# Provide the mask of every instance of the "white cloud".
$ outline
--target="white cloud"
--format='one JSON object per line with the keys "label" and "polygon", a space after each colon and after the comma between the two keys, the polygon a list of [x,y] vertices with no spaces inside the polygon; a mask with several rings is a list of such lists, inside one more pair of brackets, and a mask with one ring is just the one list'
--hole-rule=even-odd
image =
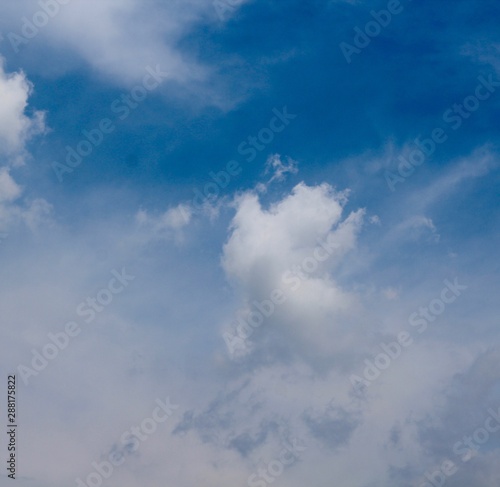
{"label": "white cloud", "polygon": [[[21,193],[20,187],[9,177],[10,181],[15,185],[11,187],[11,200],[5,201],[0,201],[0,233],[7,234],[19,224],[25,225],[32,231],[36,231],[41,224],[52,224],[51,216],[52,210],[52,205],[42,198],[38,198],[32,201],[17,200]],[[0,174],[0,196],[6,196],[3,192],[5,188],[1,180],[4,174]],[[18,191],[14,196],[14,191]]]}
{"label": "white cloud", "polygon": [[159,232],[180,229],[189,224],[192,216],[192,211],[190,207],[184,204],[179,204],[178,206],[170,208],[162,214],[158,216],[153,216],[144,210],[139,210],[136,215],[136,219],[139,224],[149,226],[153,228],[155,232]]}
{"label": "white cloud", "polygon": [[46,219],[51,210],[51,206],[44,199],[37,199],[31,202],[19,201],[23,191],[21,187],[14,179],[11,174],[13,167],[23,164],[26,156],[25,144],[32,136],[45,130],[44,114],[36,110],[30,118],[25,112],[32,89],[32,85],[22,72],[12,73],[5,72],[3,59],[0,57],[0,157],[4,165],[0,170],[0,232],[7,232],[15,224],[21,222],[33,230]]}
{"label": "white cloud", "polygon": [[[358,300],[354,293],[344,290],[332,276],[332,272],[347,252],[355,248],[358,233],[362,226],[364,211],[359,210],[342,219],[342,215],[347,196],[347,192],[336,192],[327,184],[311,187],[301,183],[295,187],[290,195],[264,209],[255,194],[250,192],[243,195],[236,202],[237,211],[231,225],[232,229],[230,236],[224,247],[223,266],[228,277],[233,281],[244,298],[242,315],[249,316],[254,302],[269,299],[274,289],[281,289],[285,294],[286,300],[267,321],[273,324],[263,325],[252,337],[260,342],[270,329],[279,329],[277,340],[291,340],[291,348],[298,347],[310,358],[316,355],[325,356],[345,345],[351,334],[344,329]],[[321,246],[321,242],[326,243],[328,250]]]}
{"label": "white cloud", "polygon": [[22,190],[12,178],[8,169],[3,167],[0,171],[0,202],[8,202],[16,199],[20,194]]}
{"label": "white cloud", "polygon": [[[255,336],[257,351],[241,364],[218,355],[223,346],[218,327],[231,299],[227,289],[221,289],[217,262],[208,257],[207,247],[220,248],[221,238],[206,230],[214,223],[205,221],[199,235],[180,251],[165,237],[158,246],[149,245],[151,235],[163,237],[185,229],[180,205],[159,213],[141,211],[135,215],[139,228],[130,226],[130,214],[112,217],[94,213],[91,224],[68,232],[56,227],[44,247],[29,241],[25,247],[0,253],[0,264],[11,280],[0,283],[0,303],[10,327],[2,328],[2,338],[12,344],[0,361],[6,370],[31,360],[33,348],[42,349],[48,334],[60,331],[68,321],[76,318],[83,332],[23,390],[26,474],[42,486],[63,487],[92,472],[92,461],[103,461],[120,442],[121,434],[149,415],[156,398],[168,395],[181,407],[177,415],[162,426],[116,469],[109,481],[127,487],[143,482],[157,486],[166,478],[180,487],[202,482],[209,486],[243,485],[258,468],[276,457],[288,437],[300,438],[308,447],[279,480],[291,486],[322,485],[334,476],[342,486],[378,484],[391,486],[403,484],[391,476],[396,467],[414,481],[439,455],[427,455],[425,442],[418,436],[422,422],[441,419],[443,394],[457,373],[467,371],[478,352],[467,344],[455,347],[434,339],[450,317],[443,314],[430,331],[406,351],[371,385],[364,397],[354,396],[348,376],[365,367],[363,360],[380,352],[381,321],[399,331],[408,327],[398,316],[416,308],[404,290],[397,300],[379,299],[382,309],[371,309],[359,320],[359,307],[368,307],[363,295],[353,293],[338,275],[337,270],[357,257],[364,212],[346,212],[347,193],[334,191],[329,185],[311,186],[300,184],[291,192],[267,208],[252,191],[239,196],[235,203],[236,214],[227,228],[221,211],[220,227],[227,240],[223,250],[223,265],[245,307],[254,299],[263,300],[285,272],[311,256],[322,238],[334,244],[331,257],[305,276],[298,288]],[[123,265],[137,279],[90,325],[74,313],[77,305],[109,281],[109,270]],[[498,375],[493,366],[499,355],[494,354],[475,373],[457,381],[466,393],[470,379],[480,388],[479,379],[487,380],[492,386]],[[319,370],[313,357],[330,355],[336,360],[333,366]],[[361,282],[369,281],[376,272],[372,269],[358,276]],[[52,459],[65,455],[69,459],[61,470]],[[447,436],[445,447],[452,446],[458,435]],[[81,430],[90,420],[97,427],[93,430]],[[461,415],[469,411],[456,399]],[[40,423],[51,428],[50,438]],[[101,250],[108,249],[108,257],[102,258]],[[279,360],[290,350],[289,360]],[[138,241],[140,232],[149,237]]]}
{"label": "white cloud", "polygon": [[405,220],[396,226],[391,232],[392,238],[401,243],[407,241],[415,241],[423,238],[424,239],[430,242],[439,242],[440,236],[431,218],[420,215],[415,215]]}
{"label": "white cloud", "polygon": [[31,117],[26,115],[25,111],[28,104],[28,98],[32,90],[32,85],[26,78],[25,74],[21,72],[13,73],[6,73],[4,67],[4,61],[0,57],[0,154],[9,158],[10,162],[21,162],[20,157],[24,151],[25,144],[31,136],[44,131],[44,114],[39,111],[35,111]]}
{"label": "white cloud", "polygon": [[43,12],[38,2],[21,2],[13,6],[5,6],[1,8],[5,23],[10,30],[6,35],[4,41],[10,43],[15,52],[32,47],[30,44],[43,42],[53,46],[68,48],[75,52],[99,73],[111,76],[120,82],[137,81],[143,74],[145,66],[159,64],[172,74],[170,78],[180,80],[199,77],[203,70],[193,62],[183,58],[176,45],[180,38],[193,23],[201,19],[212,7],[209,2],[198,0],[189,0],[181,2],[154,2],[145,10],[141,1],[135,0],[110,0],[103,2],[96,0],[73,0],[60,6],[56,1],[56,10],[50,16],[47,22],[38,27],[36,17],[38,12]]}
{"label": "white cloud", "polygon": [[163,70],[169,72],[172,79],[183,80],[202,76],[202,69],[194,63],[185,60],[175,48],[175,44],[191,23],[198,19],[203,9],[203,2],[190,1],[186,2],[168,2],[162,6],[157,3],[149,9],[143,9],[142,3],[135,0],[114,0],[103,2],[96,0],[81,1],[76,0],[61,9],[59,17],[55,19],[54,25],[48,27],[48,34],[56,40],[63,41],[81,55],[89,64],[102,73],[116,77],[120,80],[135,81],[143,75],[146,66],[160,64]]}
{"label": "white cloud", "polygon": [[158,238],[175,239],[178,243],[184,239],[183,230],[191,221],[193,214],[191,207],[182,203],[174,207],[168,209],[163,213],[159,215],[151,215],[145,210],[139,210],[135,215],[136,222],[142,230],[142,235],[146,240]]}
{"label": "white cloud", "polygon": [[327,184],[311,188],[302,183],[294,188],[291,194],[278,203],[272,204],[268,210],[262,208],[257,196],[253,193],[245,193],[236,201],[237,211],[232,223],[232,233],[224,248],[223,264],[228,275],[248,284],[255,267],[262,263],[267,263],[272,260],[273,264],[268,270],[278,277],[292,265],[299,262],[299,257],[307,257],[308,251],[316,247],[319,237],[325,237],[340,220],[346,199],[346,193],[337,193]]}
{"label": "white cloud", "polygon": [[269,185],[275,181],[281,182],[286,179],[287,174],[298,174],[298,162],[287,156],[285,163],[280,154],[272,154],[267,158],[265,166],[265,174],[272,174],[271,178],[265,183],[258,183],[255,189],[259,192],[265,193],[268,189]]}
{"label": "white cloud", "polygon": [[467,181],[483,178],[499,167],[499,160],[497,152],[490,146],[485,145],[477,148],[470,154],[455,161],[450,166],[445,168],[431,183],[409,195],[408,202],[416,211],[425,212],[441,201],[445,196],[449,197],[455,195]]}
{"label": "white cloud", "polygon": [[266,174],[272,172],[273,174],[270,182],[274,180],[282,181],[287,173],[295,174],[299,171],[297,167],[298,163],[289,157],[286,158],[286,162],[284,162],[279,154],[275,154],[270,156],[269,156],[266,162]]}
{"label": "white cloud", "polygon": [[[4,45],[20,57],[27,69],[45,76],[61,76],[85,63],[92,73],[118,86],[129,87],[141,81],[148,66],[154,67],[159,65],[162,72],[166,73],[164,90],[180,98],[188,99],[190,103],[205,105],[209,103],[227,111],[247,96],[247,88],[256,81],[242,79],[238,88],[219,68],[219,63],[211,65],[200,60],[197,51],[183,41],[196,25],[223,25],[211,0],[195,0],[151,2],[146,9],[141,0],[72,0],[58,7],[57,13],[49,18],[47,23],[38,28],[32,23],[37,14],[45,15],[38,2],[31,1],[0,5],[4,36]],[[228,63],[238,66],[241,62],[233,56]],[[242,1],[239,6],[231,7],[233,14],[246,1]]]}

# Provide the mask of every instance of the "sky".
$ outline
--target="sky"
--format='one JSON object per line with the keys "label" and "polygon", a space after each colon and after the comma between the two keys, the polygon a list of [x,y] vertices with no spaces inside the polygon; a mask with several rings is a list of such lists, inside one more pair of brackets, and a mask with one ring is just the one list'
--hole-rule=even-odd
{"label": "sky", "polygon": [[[500,235],[500,66],[499,7],[497,1],[363,0],[23,0],[0,3],[0,269],[2,417],[0,485],[26,487],[248,486],[377,487],[496,487],[500,473],[500,344],[498,322]],[[15,428],[6,406],[15,375]]]}

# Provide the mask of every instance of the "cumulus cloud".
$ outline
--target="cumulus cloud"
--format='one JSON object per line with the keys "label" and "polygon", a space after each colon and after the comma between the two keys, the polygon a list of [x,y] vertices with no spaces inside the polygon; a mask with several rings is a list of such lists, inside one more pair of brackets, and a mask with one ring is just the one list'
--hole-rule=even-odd
{"label": "cumulus cloud", "polygon": [[[112,450],[126,451],[120,435],[149,415],[156,399],[169,395],[181,408],[113,472],[113,481],[127,487],[145,480],[155,485],[167,478],[181,486],[203,481],[208,486],[240,485],[275,458],[286,443],[298,438],[306,447],[298,460],[283,473],[282,481],[293,487],[307,484],[322,485],[332,477],[342,479],[341,486],[367,485],[375,479],[382,485],[400,485],[409,478],[415,479],[444,452],[426,452],[427,439],[440,436],[422,425],[449,421],[440,417],[444,385],[452,385],[454,392],[447,410],[460,421],[467,408],[456,414],[452,408],[472,381],[478,397],[494,390],[494,366],[497,354],[477,364],[475,373],[468,370],[475,354],[431,341],[413,345],[362,395],[354,394],[349,377],[381,350],[365,355],[367,330],[380,333],[375,324],[383,320],[405,326],[393,316],[394,307],[408,309],[404,292],[395,301],[384,300],[384,310],[370,310],[368,327],[362,327],[357,312],[366,305],[363,294],[355,292],[338,276],[338,269],[357,251],[363,237],[363,210],[347,211],[348,195],[326,184],[311,186],[301,183],[269,205],[252,192],[243,193],[234,201],[234,215],[229,221],[219,219],[224,235],[208,241],[222,251],[222,268],[235,289],[234,305],[254,312],[253,301],[264,301],[275,287],[282,287],[288,299],[251,336],[256,351],[240,362],[216,355],[224,345],[219,333],[220,303],[216,302],[218,262],[206,262],[207,233],[201,230],[204,239],[193,238],[191,251],[173,247],[171,235],[187,229],[181,204],[158,214],[142,210],[134,214],[139,228],[101,216],[102,222],[72,235],[57,227],[51,246],[17,251],[22,268],[5,254],[0,254],[3,268],[18,281],[1,284],[0,301],[6,317],[17,326],[2,331],[13,344],[2,361],[5,367],[31,362],[33,348],[40,350],[47,341],[47,333],[60,331],[66,322],[76,318],[83,332],[26,387],[24,394],[27,474],[44,485],[63,486],[93,471],[92,461],[104,461]],[[111,269],[124,265],[137,279],[88,325],[74,312],[78,304],[107,284]],[[5,203],[15,202],[21,193],[5,173],[1,178]],[[314,264],[313,258],[321,243],[332,251],[327,260]],[[282,276],[289,271],[301,282],[295,291],[283,285]],[[56,469],[50,458],[69,455],[63,469]],[[80,425],[92,420],[100,428],[82,432]],[[100,245],[110,249],[107,260],[99,256]],[[49,439],[39,423],[49,424],[53,433]],[[335,359],[324,368],[318,366],[330,357]],[[488,461],[488,475],[493,476],[492,459]],[[170,451],[170,462],[164,464],[165,451]],[[141,232],[148,236],[141,241],[135,237]],[[147,245],[155,237],[161,245]],[[478,383],[484,375],[485,387]]]}
{"label": "cumulus cloud", "polygon": [[27,79],[23,72],[7,73],[4,67],[4,60],[0,57],[0,155],[7,157],[11,163],[21,163],[25,145],[29,138],[35,134],[43,132],[45,128],[43,111],[36,111],[30,116],[26,115],[26,110],[28,103],[28,99],[32,91],[33,86]]}
{"label": "cumulus cloud", "polygon": [[[23,73],[0,70],[0,368],[18,373],[21,453],[18,486],[64,487],[96,471],[93,462],[106,461],[111,452],[125,454],[125,460],[104,483],[111,485],[244,486],[279,456],[284,444],[298,439],[305,448],[279,479],[254,485],[338,487],[424,485],[424,474],[449,457],[461,467],[448,484],[457,486],[492,486],[500,476],[498,432],[473,451],[453,452],[454,444],[483,426],[490,407],[497,411],[500,404],[497,342],[497,214],[491,205],[497,195],[481,181],[487,174],[492,181],[498,176],[498,157],[488,145],[458,160],[459,140],[440,148],[414,175],[391,194],[382,175],[411,146],[389,143],[344,161],[322,162],[349,153],[350,143],[339,131],[333,145],[320,146],[314,152],[315,163],[305,173],[311,180],[291,188],[281,183],[297,174],[297,161],[279,154],[270,155],[264,169],[265,184],[246,190],[254,184],[251,169],[236,184],[244,192],[207,200],[197,209],[194,202],[179,204],[170,188],[162,192],[166,174],[173,185],[180,174],[160,158],[154,147],[171,143],[160,134],[172,121],[169,117],[184,117],[179,106],[150,106],[162,130],[140,118],[135,121],[136,136],[109,138],[99,155],[104,163],[55,188],[46,178],[30,188],[28,144],[32,136],[45,130],[42,113],[28,105],[33,87]],[[74,85],[82,87],[81,101],[104,98],[111,84],[131,85],[143,76],[145,67],[158,65],[170,75],[161,93],[188,92],[209,103],[216,99],[230,106],[231,90],[246,91],[255,73],[270,90],[285,97],[297,93],[283,70],[276,87],[266,68],[289,60],[295,49],[275,41],[279,38],[295,43],[297,13],[316,20],[315,7],[290,10],[292,36],[279,35],[265,23],[273,20],[276,5],[258,4],[252,14],[266,13],[263,28],[272,33],[269,39],[257,36],[258,46],[239,42],[255,31],[253,18],[235,27],[240,0],[216,0],[229,8],[227,18],[219,19],[213,1],[70,0],[9,62],[26,63],[44,86],[38,86],[44,100],[54,105],[54,120],[79,120],[72,107],[49,98],[50,88],[66,84],[68,94]],[[226,150],[234,150],[253,116],[240,120],[237,113],[216,126],[175,135],[179,142],[195,137],[190,152],[171,153],[190,163],[182,168],[182,181],[189,169],[204,171]],[[133,439],[121,435],[150,416],[157,400],[169,396],[180,408],[132,453]],[[305,103],[302,139],[291,136],[282,140],[290,154],[302,154],[310,132],[316,136],[332,121],[331,111]],[[82,331],[24,385],[17,365],[30,366],[72,319]],[[468,291],[429,318],[424,335],[408,320],[412,314],[426,310],[440,294],[444,278],[453,281],[456,275]],[[19,32],[26,19],[41,8],[38,0],[4,2],[0,8],[2,33]],[[419,116],[393,135],[402,142],[418,121],[428,127],[426,113],[419,108],[437,105],[383,97],[383,108],[412,117],[400,107],[417,106]],[[151,174],[107,163],[107,154],[119,161],[122,153],[140,141],[137,157],[159,162]],[[99,307],[118,268],[135,277],[113,300],[85,321],[92,306]],[[328,72],[314,77],[314,98],[323,101],[321,85],[332,95]],[[359,391],[350,380],[355,373],[365,378],[367,362],[378,375]],[[189,159],[202,145],[206,130],[216,128],[205,159]],[[367,137],[357,118],[355,146],[367,148],[377,137]],[[381,141],[393,125],[368,116]],[[46,147],[40,153],[38,176],[57,147]],[[486,110],[474,114],[468,126],[487,127]],[[410,334],[411,344],[394,348],[400,331]],[[220,89],[216,72],[229,73],[227,90]],[[82,128],[67,122],[59,141]],[[350,191],[309,181],[341,181]],[[53,191],[54,209],[36,191]],[[235,354],[227,354],[225,335],[236,345]],[[159,193],[169,200],[154,208]],[[307,118],[322,111],[329,119]],[[224,51],[240,52],[249,63]],[[2,47],[8,49],[11,38],[4,36]],[[55,210],[58,225],[48,225]],[[89,304],[82,317],[81,302]]]}
{"label": "cumulus cloud", "polygon": [[44,114],[39,111],[34,111],[30,117],[26,113],[29,97],[32,92],[32,86],[23,72],[7,73],[4,68],[4,60],[0,57],[0,159],[4,165],[0,169],[0,230],[3,234],[7,233],[12,226],[22,222],[32,230],[36,229],[41,222],[45,221],[51,210],[51,205],[41,198],[33,201],[23,201],[21,197],[23,189],[14,179],[12,175],[13,168],[23,164],[27,154],[25,146],[29,139],[36,134],[45,131]]}
{"label": "cumulus cloud", "polygon": [[273,341],[291,340],[291,348],[311,356],[330,356],[348,341],[349,332],[345,331],[352,311],[358,301],[356,294],[345,289],[334,279],[332,272],[346,254],[355,248],[358,234],[362,227],[364,210],[355,211],[342,218],[347,198],[347,192],[336,192],[330,185],[308,186],[302,183],[293,188],[292,193],[267,208],[263,207],[256,194],[251,192],[243,195],[236,201],[236,213],[231,224],[231,233],[225,245],[222,260],[223,267],[228,277],[243,295],[243,305],[239,313],[243,320],[250,320],[256,304],[270,299],[276,290],[282,291],[284,303],[275,306],[272,316],[252,334],[252,341],[270,340],[270,330],[278,334]]}

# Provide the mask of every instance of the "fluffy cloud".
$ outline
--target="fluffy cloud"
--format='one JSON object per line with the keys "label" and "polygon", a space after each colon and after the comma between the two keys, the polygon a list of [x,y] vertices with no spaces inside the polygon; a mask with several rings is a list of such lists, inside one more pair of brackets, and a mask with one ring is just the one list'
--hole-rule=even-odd
{"label": "fluffy cloud", "polygon": [[33,231],[41,222],[45,221],[51,210],[51,205],[42,199],[36,199],[32,201],[22,201],[21,197],[23,189],[14,179],[11,173],[14,167],[24,164],[27,154],[25,145],[32,136],[45,130],[44,113],[35,110],[31,117],[25,113],[28,103],[28,99],[32,91],[32,85],[22,72],[12,73],[5,72],[4,65],[4,60],[0,57],[0,159],[4,165],[0,169],[0,231],[4,237],[9,232],[10,228],[18,223],[24,223]]}
{"label": "fluffy cloud", "polygon": [[[248,323],[254,319],[260,303],[269,302],[276,291],[283,293],[283,303],[276,304],[268,319],[252,332],[252,342],[281,341],[286,337],[291,343],[296,352],[304,353],[311,358],[316,356],[329,357],[348,343],[350,334],[347,330],[353,309],[358,301],[356,294],[343,289],[332,276],[332,272],[346,254],[355,248],[358,234],[362,226],[364,210],[357,210],[343,218],[343,209],[347,200],[347,193],[334,191],[332,187],[326,184],[311,187],[301,183],[294,188],[289,196],[265,209],[255,193],[245,193],[236,201],[236,213],[231,224],[231,234],[225,246],[222,261],[225,272],[243,295],[243,306],[239,313],[241,318]],[[271,337],[279,329],[277,336]]]}
{"label": "fluffy cloud", "polygon": [[[114,84],[127,85],[140,81],[144,75],[146,67],[160,65],[163,72],[168,72],[170,80],[181,82],[184,90],[190,83],[194,83],[199,91],[204,85],[208,90],[205,95],[210,96],[206,82],[211,75],[211,68],[203,65],[195,59],[195,55],[188,53],[180,47],[180,42],[196,23],[221,22],[212,3],[204,0],[189,0],[181,2],[156,2],[145,10],[140,0],[110,0],[106,2],[95,0],[73,0],[62,5],[56,2],[48,21],[37,27],[37,15],[46,16],[38,2],[24,2],[14,5],[1,6],[3,25],[7,32],[4,40],[16,54],[26,49],[58,49],[60,62],[66,58],[60,54],[65,50],[76,55],[90,66],[94,72],[111,80]],[[74,68],[74,60],[66,59],[66,63],[48,69],[61,70],[63,65],[70,69]],[[238,10],[235,5],[230,11]]]}
{"label": "fluffy cloud", "polygon": [[73,50],[100,73],[129,81],[140,77],[146,65],[162,63],[165,70],[170,70],[172,79],[184,79],[188,75],[195,75],[196,67],[186,62],[175,48],[175,44],[190,25],[199,19],[207,9],[207,3],[195,0],[180,3],[176,2],[168,2],[164,5],[155,4],[152,9],[141,9],[141,2],[134,0],[112,0],[107,2],[74,0],[61,5],[54,1],[47,22],[36,20],[48,17],[38,2],[26,2],[12,6],[2,6],[4,22],[9,29],[5,39],[16,53],[33,43],[43,41],[51,43],[63,42],[65,47]]}
{"label": "fluffy cloud", "polygon": [[0,155],[8,158],[9,162],[18,163],[22,162],[22,155],[24,151],[25,144],[31,136],[44,131],[44,114],[39,111],[35,111],[32,116],[28,116],[25,112],[28,102],[28,98],[32,91],[32,85],[26,78],[25,74],[21,72],[13,73],[6,73],[4,67],[4,60],[0,57]]}
{"label": "fluffy cloud", "polygon": [[[491,434],[476,452],[453,453],[454,444],[484,425],[488,409],[500,406],[499,372],[498,331],[498,216],[497,205],[498,157],[488,145],[473,152],[475,142],[495,141],[491,121],[495,118],[496,101],[476,112],[460,132],[392,193],[382,175],[413,146],[404,142],[440,122],[441,106],[461,100],[469,88],[470,65],[440,63],[451,51],[435,55],[432,47],[450,38],[428,39],[429,27],[423,16],[416,24],[429,51],[407,37],[412,14],[394,24],[395,41],[411,50],[402,56],[425,67],[432,55],[432,73],[408,68],[389,44],[374,41],[366,58],[345,72],[333,47],[369,12],[368,1],[356,2],[367,9],[331,8],[336,2],[255,2],[247,17],[237,15],[240,0],[216,0],[229,7],[226,26],[218,17],[213,1],[71,0],[15,54],[8,44],[43,3],[55,5],[56,0],[2,2],[0,24],[9,64],[26,68],[57,131],[57,139],[38,148],[35,175],[28,156],[30,136],[43,129],[43,116],[28,104],[32,87],[23,72],[2,73],[0,200],[0,307],[2,314],[0,366],[9,373],[18,371],[20,428],[19,486],[62,487],[88,477],[113,452],[123,452],[125,460],[102,485],[127,487],[164,485],[216,487],[279,484],[291,487],[426,486],[424,475],[448,457],[461,466],[448,485],[491,487],[498,478],[499,433]],[[158,94],[169,95],[165,104],[155,100],[95,152],[95,163],[61,186],[44,170],[86,125],[110,92],[138,82],[149,64],[171,74]],[[264,185],[254,183],[265,152],[225,189],[225,195],[198,208],[178,201],[227,155],[236,151],[242,136],[257,131],[270,102],[295,103],[301,126],[267,148],[299,158],[306,182],[290,188],[284,177],[298,172],[295,160],[271,154],[264,169]],[[30,365],[71,319],[77,322],[82,331],[25,385],[16,366]],[[219,109],[201,115],[202,130],[185,110],[183,99],[233,106],[234,92],[251,97],[253,82],[266,91],[241,111],[222,118]],[[121,436],[150,416],[157,400],[169,396],[179,409],[132,452],[133,439]],[[408,317],[426,312],[442,293],[443,280],[456,279],[468,289],[441,311],[439,299],[422,333],[413,326]],[[88,322],[78,310],[82,302],[98,307],[107,299],[113,271],[123,269],[135,278]],[[295,438],[305,447],[276,481],[264,481],[261,474]],[[395,56],[394,85],[387,84],[387,46]],[[223,334],[240,334],[236,353],[229,356]],[[394,342],[401,331],[411,335],[412,343],[395,351]],[[354,388],[351,377],[373,375],[363,389]],[[464,26],[470,3],[450,25]],[[433,19],[441,6],[429,1]],[[54,208],[37,195],[50,195]],[[335,191],[331,181],[351,191]],[[52,211],[57,225],[47,226]],[[493,64],[497,48],[485,62]],[[296,19],[311,19],[301,28]]]}
{"label": "fluffy cloud", "polygon": [[201,76],[204,72],[199,66],[186,60],[174,46],[188,27],[202,15],[205,3],[200,1],[176,2],[167,2],[158,13],[156,8],[143,10],[141,2],[134,0],[114,0],[102,3],[97,0],[85,1],[76,0],[61,8],[60,15],[55,20],[53,27],[48,26],[48,33],[54,40],[63,41],[77,52],[92,66],[100,72],[127,81],[135,81],[143,75],[145,67],[160,64],[163,70],[170,73],[171,79],[184,80]]}
{"label": "fluffy cloud", "polygon": [[[256,80],[242,77],[238,87],[230,78],[226,66],[233,66],[235,72],[243,65],[237,56],[225,58],[225,67],[218,61],[202,60],[203,52],[189,39],[195,28],[220,29],[248,1],[242,0],[238,2],[222,0],[230,11],[222,20],[212,1],[198,0],[155,2],[146,9],[140,0],[110,0],[106,2],[95,0],[72,0],[61,5],[55,0],[49,0],[53,8],[45,23],[46,14],[37,1],[29,1],[0,5],[0,29],[4,32],[3,41],[4,48],[32,72],[51,78],[64,75],[84,66],[90,68],[90,74],[110,85],[128,88],[142,81],[148,67],[159,66],[164,75],[165,84],[162,90],[168,97],[186,101],[198,107],[209,105],[228,110],[247,97],[249,87],[255,87]],[[224,56],[222,48],[219,56]]]}
{"label": "fluffy cloud", "polygon": [[[105,216],[73,234],[56,227],[50,246],[16,250],[22,266],[0,253],[3,269],[16,280],[1,285],[0,300],[6,318],[16,325],[4,331],[12,345],[2,362],[7,369],[17,363],[30,364],[33,348],[40,350],[48,340],[47,333],[60,331],[67,321],[77,319],[83,332],[22,391],[26,436],[26,474],[44,485],[63,486],[94,471],[92,461],[104,461],[112,450],[127,451],[120,436],[149,415],[156,399],[169,395],[180,409],[114,471],[112,481],[127,487],[145,480],[155,485],[166,478],[181,486],[201,481],[213,487],[242,484],[277,457],[285,444],[296,439],[306,446],[295,463],[284,470],[282,481],[293,487],[308,484],[324,486],[334,475],[342,486],[367,485],[375,479],[382,485],[400,485],[410,479],[416,480],[447,452],[426,450],[427,441],[441,434],[423,426],[434,422],[453,425],[467,414],[467,407],[455,410],[470,381],[477,385],[477,396],[492,390],[497,374],[489,373],[498,357],[492,354],[469,371],[477,353],[434,341],[430,330],[423,341],[406,350],[363,394],[355,394],[348,376],[365,367],[363,360],[379,353],[377,336],[385,333],[381,321],[400,329],[404,326],[394,309],[412,310],[403,289],[396,304],[369,310],[367,327],[362,325],[358,309],[369,305],[365,295],[345,284],[340,268],[358,257],[363,237],[363,210],[346,211],[348,195],[326,184],[311,186],[301,183],[269,205],[251,191],[236,198],[233,218],[224,222],[225,207],[218,219],[224,237],[210,238],[207,228],[214,223],[197,221],[186,235],[189,244],[180,249],[172,244],[172,234],[186,229],[180,205],[158,214],[142,211],[136,213],[137,226],[130,227],[130,217],[120,216],[121,225]],[[250,338],[256,349],[239,362],[219,353],[223,348],[218,317],[227,313],[227,289],[218,300],[217,262],[207,262],[206,245],[222,248],[222,263],[225,276],[231,280],[243,314],[255,310],[251,302],[267,299],[274,288],[283,287],[282,275],[303,269],[297,290],[283,288],[288,298]],[[74,312],[79,302],[97,293],[109,280],[110,270],[124,265],[137,279],[88,325]],[[4,200],[16,201],[17,186],[3,174]],[[444,384],[456,389],[445,417],[441,417]],[[315,251],[323,242],[332,255],[312,269]],[[61,471],[51,459],[66,455],[70,458]],[[96,430],[83,431],[80,425],[95,422]],[[40,423],[51,426],[50,439]],[[493,460],[484,459],[491,476]],[[447,446],[454,437],[451,433],[443,443]]]}

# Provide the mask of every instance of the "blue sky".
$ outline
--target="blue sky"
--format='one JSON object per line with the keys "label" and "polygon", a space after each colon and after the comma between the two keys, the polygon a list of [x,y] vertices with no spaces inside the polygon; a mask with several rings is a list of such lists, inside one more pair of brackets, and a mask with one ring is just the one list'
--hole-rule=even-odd
{"label": "blue sky", "polygon": [[[497,1],[366,1],[362,0],[258,1],[25,0],[0,6],[0,230],[2,370],[17,377],[20,431],[17,476],[22,487],[176,485],[298,485],[359,487],[448,485],[490,487],[497,484],[499,436],[494,427],[500,405],[498,384],[499,160],[500,73]],[[9,471],[0,472],[7,486]]]}

